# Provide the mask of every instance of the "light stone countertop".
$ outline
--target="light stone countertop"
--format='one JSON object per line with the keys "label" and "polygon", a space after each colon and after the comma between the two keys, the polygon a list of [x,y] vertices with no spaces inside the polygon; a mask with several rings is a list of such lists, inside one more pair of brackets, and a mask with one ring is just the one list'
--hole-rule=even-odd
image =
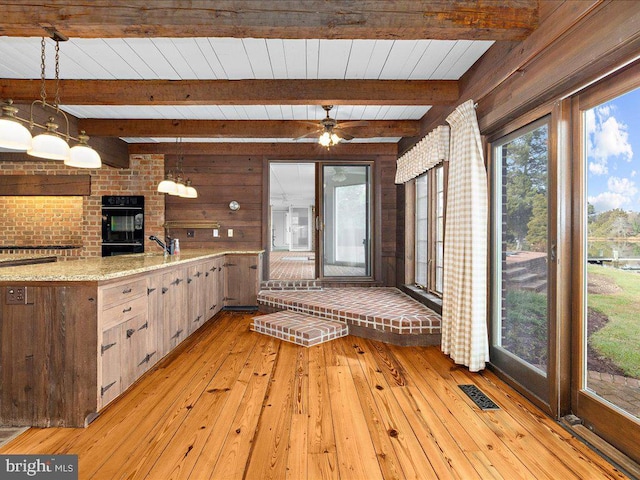
{"label": "light stone countertop", "polygon": [[162,253],[147,253],[101,257],[62,261],[51,263],[6,267],[0,269],[0,282],[56,281],[96,281],[109,280],[160,269],[167,266],[180,264],[201,258],[211,257],[212,258],[227,254],[261,254],[263,250],[242,251],[224,250],[206,250],[183,250],[180,255],[164,257]]}
{"label": "light stone countertop", "polygon": [[30,260],[45,259],[55,257],[55,255],[47,254],[40,254],[25,253],[21,254],[0,254],[0,264],[5,263],[16,261],[25,260]]}

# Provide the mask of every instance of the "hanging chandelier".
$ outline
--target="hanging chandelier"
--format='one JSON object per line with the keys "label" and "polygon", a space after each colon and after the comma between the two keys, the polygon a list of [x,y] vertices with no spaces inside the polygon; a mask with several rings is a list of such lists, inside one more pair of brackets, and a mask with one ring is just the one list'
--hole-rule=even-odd
{"label": "hanging chandelier", "polygon": [[163,193],[184,198],[197,198],[198,196],[197,190],[191,185],[191,180],[187,178],[185,182],[184,177],[184,173],[182,169],[183,158],[182,147],[182,139],[180,136],[176,141],[178,157],[175,176],[172,171],[167,172],[166,177],[158,184],[157,191]]}
{"label": "hanging chandelier", "polygon": [[[46,48],[45,37],[41,37],[41,84],[40,99],[32,101],[29,120],[18,117],[18,108],[13,106],[13,101],[9,98],[2,107],[2,116],[0,116],[0,148],[17,152],[25,152],[34,157],[51,160],[63,160],[65,165],[81,168],[89,168],[96,169],[101,167],[101,159],[99,154],[87,144],[89,137],[82,130],[77,139],[69,134],[69,121],[65,112],[60,109],[59,82],[59,42],[69,39],[53,29],[48,31],[55,42],[55,96],[52,104],[47,102],[46,93],[45,58]],[[34,121],[33,110],[36,105],[51,113],[45,125],[38,124]],[[66,133],[62,134],[57,131],[59,126],[56,122],[56,116],[62,117],[66,125]],[[32,138],[31,130],[36,127],[45,131]],[[69,140],[79,142],[74,147],[69,147]],[[28,124],[28,129],[22,124]]]}

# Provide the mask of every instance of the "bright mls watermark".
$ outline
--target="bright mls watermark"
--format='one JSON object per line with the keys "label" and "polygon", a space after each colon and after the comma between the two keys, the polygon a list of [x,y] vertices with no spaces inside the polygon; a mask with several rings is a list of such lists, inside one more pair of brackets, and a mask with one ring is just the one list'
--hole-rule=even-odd
{"label": "bright mls watermark", "polygon": [[0,455],[0,480],[44,479],[53,480],[78,480],[78,455]]}

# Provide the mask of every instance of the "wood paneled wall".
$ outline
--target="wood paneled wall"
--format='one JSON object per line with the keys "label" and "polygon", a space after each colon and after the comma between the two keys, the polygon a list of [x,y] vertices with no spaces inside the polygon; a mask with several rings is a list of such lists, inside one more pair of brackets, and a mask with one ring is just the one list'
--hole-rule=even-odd
{"label": "wood paneled wall", "polygon": [[[198,199],[185,199],[167,195],[165,199],[165,219],[169,222],[207,221],[220,223],[220,238],[213,238],[212,229],[194,229],[195,237],[187,238],[187,228],[171,229],[168,233],[172,236],[180,239],[181,248],[220,248],[238,250],[268,249],[263,243],[262,231],[268,227],[263,219],[263,191],[269,187],[263,183],[269,176],[262,174],[266,158],[291,159],[288,155],[273,156],[246,154],[227,155],[189,154],[184,156],[182,168],[186,177],[190,178],[199,195]],[[379,197],[376,201],[379,206],[376,218],[374,237],[379,244],[378,267],[377,279],[385,285],[395,285],[396,269],[396,187],[394,183],[396,157],[385,152],[381,154],[345,156],[343,160],[375,160],[378,177],[374,180]],[[175,171],[178,157],[174,155],[165,155],[165,169]],[[238,211],[232,212],[228,206],[231,200],[239,201],[241,207]],[[302,162],[315,160],[319,158],[300,155],[294,159]],[[226,233],[230,228],[234,230],[234,236],[230,239]]]}
{"label": "wood paneled wall", "polygon": [[[194,229],[195,237],[187,238],[187,229],[171,229],[168,233],[173,237],[180,239],[181,248],[219,248],[239,250],[254,250],[262,248],[262,222],[263,156],[241,155],[193,155],[184,157],[183,170],[186,177],[191,179],[193,186],[198,190],[198,199],[187,199],[166,195],[165,200],[165,218],[167,222],[211,221],[220,223],[220,237],[214,239],[212,229]],[[165,160],[165,170],[175,170],[177,159],[175,155],[166,155]],[[240,203],[240,209],[236,211],[229,210],[229,203],[234,200]],[[233,237],[229,238],[227,234],[228,229],[233,229]]]}

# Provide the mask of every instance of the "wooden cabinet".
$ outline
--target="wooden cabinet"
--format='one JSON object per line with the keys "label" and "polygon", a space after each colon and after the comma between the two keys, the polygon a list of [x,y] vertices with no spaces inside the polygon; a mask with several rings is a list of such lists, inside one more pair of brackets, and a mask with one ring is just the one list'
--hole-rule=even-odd
{"label": "wooden cabinet", "polygon": [[122,392],[121,379],[121,325],[116,325],[103,331],[101,337],[100,353],[101,375],[101,380],[99,390],[99,403],[100,407],[104,406],[118,396]]}
{"label": "wooden cabinet", "polygon": [[261,255],[252,255],[230,254],[226,256],[224,265],[226,286],[225,287],[225,306],[234,307],[249,306],[253,306],[257,305],[257,296],[259,289],[261,278]]}
{"label": "wooden cabinet", "polygon": [[45,282],[2,279],[0,287],[7,298],[10,290],[23,287],[25,301],[0,302],[0,384],[0,422],[13,425],[81,427],[94,418],[96,413],[123,392],[151,367],[225,306],[255,306],[260,276],[260,255],[231,254],[199,258],[137,273],[119,279]]}
{"label": "wooden cabinet", "polygon": [[163,327],[164,317],[164,298],[162,294],[162,289],[163,273],[152,273],[147,276],[147,306],[148,332],[150,344],[149,350],[149,357],[147,369],[151,368],[154,364],[158,362],[167,352],[163,350],[163,341],[164,331]]}
{"label": "wooden cabinet", "polygon": [[205,305],[207,300],[206,295],[206,263],[198,263],[189,267],[187,271],[187,293],[188,297],[187,308],[188,312],[187,335],[189,335],[201,326],[209,318],[205,318]]}
{"label": "wooden cabinet", "polygon": [[187,287],[187,275],[186,268],[182,267],[172,267],[163,276],[161,293],[163,296],[163,321],[162,325],[163,331],[162,339],[163,345],[163,352],[166,354],[172,350],[186,338],[188,330]]}

